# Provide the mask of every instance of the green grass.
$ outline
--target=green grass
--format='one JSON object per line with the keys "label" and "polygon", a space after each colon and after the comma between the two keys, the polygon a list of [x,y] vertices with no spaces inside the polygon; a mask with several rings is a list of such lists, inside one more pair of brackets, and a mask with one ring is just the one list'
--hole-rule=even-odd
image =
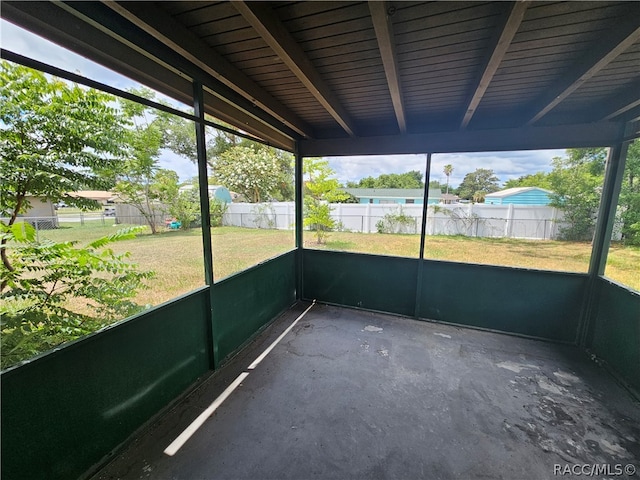
{"label": "green grass", "polygon": [[[459,236],[427,236],[425,248],[425,258],[432,259],[572,272],[587,272],[591,248],[590,243],[506,239],[474,238]],[[156,277],[149,283],[149,289],[140,292],[137,298],[138,303],[155,305],[204,285],[204,274],[201,229],[167,231],[152,236],[148,230],[135,239],[116,243],[111,246],[116,252],[130,252],[132,261],[138,264],[141,269],[156,271]],[[287,231],[233,227],[212,228],[214,275],[216,281],[294,248],[294,232]],[[419,250],[419,235],[373,234],[338,232],[330,233],[325,244],[317,244],[313,235],[305,231],[305,248],[336,250],[418,258]],[[607,276],[636,290],[640,290],[640,248],[614,245],[610,248]],[[56,230],[41,231],[41,237],[57,241],[76,240],[82,245],[118,230],[113,226],[103,226],[99,224],[72,224]]]}

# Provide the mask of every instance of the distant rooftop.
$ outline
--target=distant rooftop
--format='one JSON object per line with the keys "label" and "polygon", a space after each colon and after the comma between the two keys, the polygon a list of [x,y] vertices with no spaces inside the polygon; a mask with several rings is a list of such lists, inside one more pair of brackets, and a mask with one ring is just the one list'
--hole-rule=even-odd
{"label": "distant rooftop", "polygon": [[488,193],[487,197],[506,197],[517,194],[527,192],[534,190],[541,191],[547,193],[552,193],[551,191],[538,187],[518,187],[514,188],[511,188],[489,194]]}

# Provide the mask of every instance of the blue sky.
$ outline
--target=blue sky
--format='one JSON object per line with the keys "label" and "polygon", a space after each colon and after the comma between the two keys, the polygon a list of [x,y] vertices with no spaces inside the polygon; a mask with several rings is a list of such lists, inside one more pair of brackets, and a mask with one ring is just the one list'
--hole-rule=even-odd
{"label": "blue sky", "polygon": [[[461,182],[465,174],[480,168],[492,169],[501,182],[527,174],[551,170],[551,158],[564,155],[564,150],[544,150],[537,151],[466,153],[433,155],[432,164],[431,179],[445,182],[446,178],[442,170],[447,163],[455,167],[449,184],[456,186]],[[0,20],[0,41],[3,48],[93,79],[123,90],[138,85],[131,80],[97,64],[17,27],[4,20]],[[388,155],[382,156],[328,157],[331,166],[340,182],[355,181],[367,176],[377,176],[384,173],[401,173],[412,170],[424,171],[425,163],[425,155]],[[175,170],[183,181],[197,175],[196,167],[190,161],[168,152],[164,152],[160,159],[161,167]]]}

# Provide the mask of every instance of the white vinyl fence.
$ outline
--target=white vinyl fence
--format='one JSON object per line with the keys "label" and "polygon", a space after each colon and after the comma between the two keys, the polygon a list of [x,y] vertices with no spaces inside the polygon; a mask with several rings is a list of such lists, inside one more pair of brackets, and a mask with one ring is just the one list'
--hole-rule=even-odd
{"label": "white vinyl fence", "polygon": [[[527,239],[558,239],[564,225],[562,212],[555,208],[546,206],[463,204],[447,205],[428,205],[426,235],[460,235],[476,237],[496,237]],[[410,204],[331,204],[332,214],[339,231],[373,233],[377,232],[419,234],[421,226],[422,205]],[[295,206],[293,202],[254,203],[230,203],[223,217],[223,225],[250,228],[293,230],[295,222]],[[54,217],[23,217],[18,220],[30,222],[38,230],[57,228],[59,222],[74,222],[80,225],[100,223],[104,225],[123,224],[146,224],[146,220],[131,206],[118,204],[113,213],[79,213],[67,215],[60,211]],[[615,224],[613,238],[620,241],[620,224]],[[158,226],[163,227],[167,216],[157,213]]]}
{"label": "white vinyl fence", "polygon": [[[500,237],[534,239],[556,239],[562,224],[562,213],[556,208],[545,206],[465,204],[430,205],[428,209],[426,231],[427,235],[459,235],[483,237]],[[374,233],[382,230],[388,233],[420,233],[422,213],[422,205],[412,204],[331,204],[332,216],[338,225],[337,230],[355,232]],[[223,225],[251,228],[263,228],[294,229],[295,207],[293,202],[279,202],[258,204],[238,203],[231,203],[223,218]]]}

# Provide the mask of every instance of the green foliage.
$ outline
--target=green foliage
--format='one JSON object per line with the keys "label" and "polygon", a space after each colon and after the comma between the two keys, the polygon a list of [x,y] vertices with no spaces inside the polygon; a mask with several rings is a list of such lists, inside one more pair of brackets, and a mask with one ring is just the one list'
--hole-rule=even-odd
{"label": "green foliage", "polygon": [[272,229],[276,228],[276,214],[274,208],[269,204],[259,204],[252,208],[252,212],[255,216],[254,217],[254,224],[259,228],[265,228]]}
{"label": "green foliage", "polygon": [[[18,214],[29,210],[27,195],[46,198],[54,202],[63,200],[69,205],[80,207],[96,207],[96,202],[67,195],[79,189],[109,189],[113,183],[112,169],[125,150],[123,117],[110,105],[114,97],[91,89],[86,89],[54,79],[50,80],[40,72],[5,61],[0,61],[0,174],[2,181],[2,194],[0,198],[0,216],[9,216],[8,226],[14,225]],[[0,256],[5,269],[12,271],[13,267],[7,253],[7,237],[0,240]]]}
{"label": "green foliage", "polygon": [[347,188],[389,188],[412,189],[424,188],[424,183],[422,180],[423,174],[418,171],[410,171],[400,174],[382,174],[375,178],[370,176],[362,179],[358,182],[347,182]]}
{"label": "green foliage", "polygon": [[549,178],[549,174],[542,172],[536,172],[538,173],[524,175],[516,179],[510,179],[505,182],[504,187],[505,189],[509,188],[530,187],[535,187],[542,188],[547,190],[551,190],[552,186]]}
{"label": "green foliage", "polygon": [[175,197],[168,199],[169,203],[169,208],[168,208],[170,215],[180,222],[182,230],[188,230],[201,219],[199,192],[197,188],[192,188],[190,189],[181,191],[176,193]]}
{"label": "green foliage", "polygon": [[[229,157],[223,158],[227,151],[238,148],[244,148],[253,150],[255,154],[262,157],[266,156],[275,160],[278,170],[275,176],[275,186],[265,195],[261,193],[261,197],[270,196],[279,201],[288,201],[294,198],[292,154],[263,145],[227,132],[208,127],[206,131],[207,147],[207,159],[210,166],[215,169],[220,165],[228,163]],[[167,142],[167,147],[176,153],[190,159],[195,163],[197,160],[195,128],[192,123],[181,119],[172,119],[168,127]],[[235,188],[225,182],[228,172],[223,168],[222,177],[214,173],[215,182],[223,184],[228,188],[245,195],[247,199],[252,198],[252,192],[246,193],[239,188]],[[227,155],[237,159],[242,157],[232,153]],[[245,169],[251,174],[252,166],[248,165]],[[251,156],[247,156],[248,162],[255,159]]]}
{"label": "green foliage", "polygon": [[607,151],[603,148],[596,149],[568,149],[565,157],[557,157],[552,160],[553,170],[548,176],[552,192],[550,205],[561,209],[564,214],[564,219],[568,225],[561,230],[562,238],[567,240],[592,241],[604,177],[604,173]]}
{"label": "green foliage", "polygon": [[69,205],[81,207],[95,207],[95,202],[71,196],[66,193],[82,189],[102,190],[112,187],[112,178],[107,174],[121,156],[125,147],[123,118],[112,105],[113,96],[91,89],[86,89],[54,79],[48,79],[40,72],[5,61],[0,61],[0,176],[2,180],[2,195],[0,199],[0,215],[13,217],[29,208],[25,196],[29,194],[56,202],[63,200]]}
{"label": "green foliage", "polygon": [[409,233],[416,233],[416,220],[415,218],[405,214],[401,206],[394,212],[385,214],[383,218],[376,223],[376,226],[378,233],[400,233],[404,234]]}
{"label": "green foliage", "polygon": [[627,154],[626,162],[618,205],[618,209],[619,217],[622,223],[622,239],[624,243],[631,245],[640,245],[640,140],[636,139],[629,147]]}
{"label": "green foliage", "polygon": [[347,200],[350,196],[341,190],[337,179],[333,178],[334,172],[330,167],[327,160],[311,158],[306,158],[303,165],[303,173],[308,176],[305,182],[304,215],[303,225],[315,232],[318,244],[325,242],[327,232],[336,228],[336,222],[331,216],[331,207],[329,203]]}
{"label": "green foliage", "polygon": [[[138,272],[135,265],[127,262],[128,254],[116,254],[106,247],[113,242],[133,238],[142,227],[121,230],[111,235],[93,241],[83,247],[79,247],[73,242],[37,242],[35,229],[27,223],[16,223],[11,226],[2,225],[1,237],[7,241],[7,249],[14,269],[1,269],[0,276],[4,287],[0,294],[0,304],[2,355],[2,369],[63,342],[75,339],[92,332],[112,321],[134,314],[143,308],[131,301],[137,291],[145,286],[143,282],[153,276],[153,272]],[[88,305],[89,313],[79,313],[68,306],[73,299],[78,304]]]}
{"label": "green foliage", "polygon": [[452,165],[448,164],[444,166],[443,171],[447,179],[445,193],[448,194],[449,192],[449,185],[450,177],[452,174],[454,169]]}
{"label": "green foliage", "polygon": [[229,189],[245,196],[249,202],[256,203],[269,199],[278,189],[281,178],[281,166],[276,155],[266,147],[261,146],[256,149],[244,146],[235,146],[228,149],[216,157],[213,162],[213,175],[214,181],[218,182]]}
{"label": "green foliage", "polygon": [[[178,197],[178,175],[170,170],[163,170],[158,167],[158,162],[161,151],[168,143],[167,133],[171,124],[169,115],[163,112],[154,110],[136,102],[121,99],[121,110],[128,120],[128,127],[125,137],[129,150],[127,159],[120,164],[116,172],[117,182],[114,189],[122,200],[136,208],[145,219],[154,235],[158,230],[158,226],[167,211],[166,206]],[[147,98],[153,99],[154,95],[149,89],[132,89],[131,93]]]}
{"label": "green foliage", "polygon": [[484,201],[484,198],[487,194],[495,192],[499,190],[499,180],[494,174],[493,170],[489,169],[479,168],[473,172],[467,173],[458,188],[458,195],[463,199],[478,201]]}
{"label": "green foliage", "polygon": [[210,198],[210,219],[212,227],[218,227],[223,225],[223,218],[228,208],[228,204],[216,198]]}
{"label": "green foliage", "polygon": [[305,199],[303,225],[311,230],[315,232],[316,239],[318,244],[324,243],[328,232],[336,228],[336,222],[331,216],[331,206],[325,201],[320,200],[309,197]]}

